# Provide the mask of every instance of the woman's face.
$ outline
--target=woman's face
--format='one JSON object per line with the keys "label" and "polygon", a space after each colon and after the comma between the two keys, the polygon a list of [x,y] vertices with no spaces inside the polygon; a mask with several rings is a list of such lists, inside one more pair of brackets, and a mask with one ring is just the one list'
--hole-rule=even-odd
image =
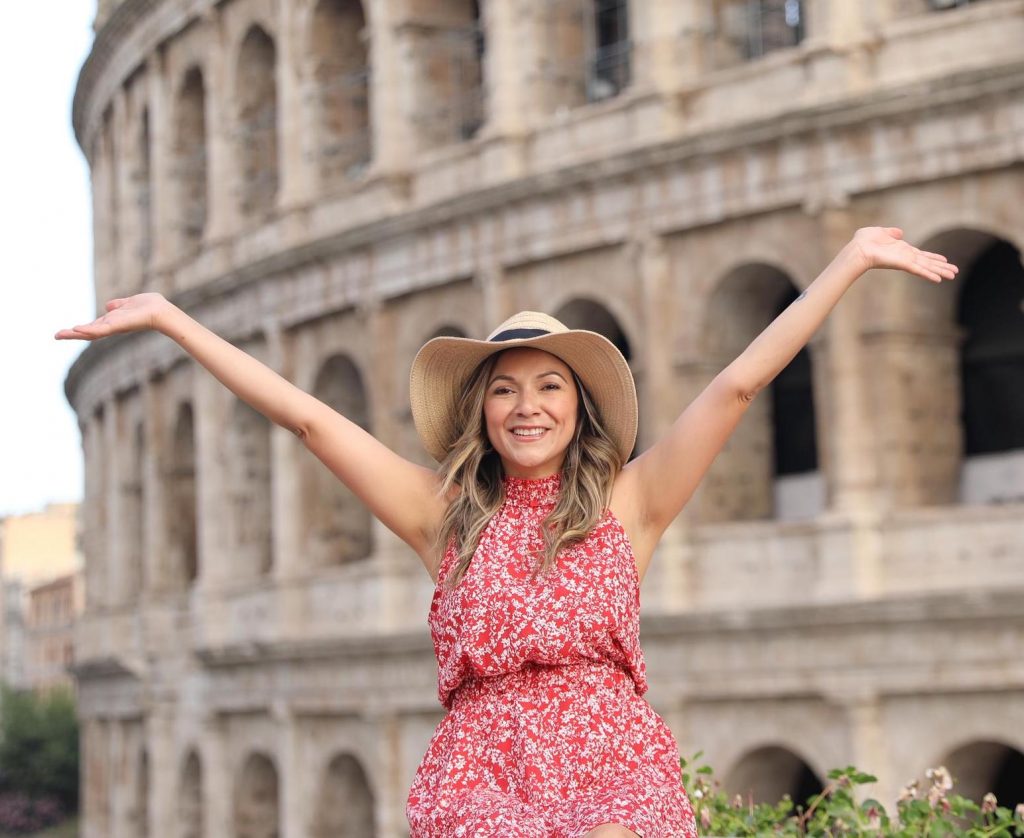
{"label": "woman's face", "polygon": [[570,368],[558,358],[544,351],[532,348],[518,348],[502,351],[488,380],[484,404],[486,431],[491,444],[500,457],[506,474],[515,477],[532,478],[549,476],[559,471],[576,428],[578,397]]}

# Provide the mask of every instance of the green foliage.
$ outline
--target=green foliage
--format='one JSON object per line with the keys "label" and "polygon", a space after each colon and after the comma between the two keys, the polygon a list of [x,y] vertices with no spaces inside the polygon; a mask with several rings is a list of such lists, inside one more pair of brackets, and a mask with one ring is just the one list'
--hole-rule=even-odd
{"label": "green foliage", "polygon": [[916,782],[906,787],[901,794],[894,813],[889,813],[879,801],[869,798],[858,802],[853,788],[876,782],[876,778],[851,766],[829,772],[829,780],[822,793],[797,806],[788,796],[776,804],[746,802],[738,795],[730,799],[713,775],[712,769],[697,762],[702,755],[699,751],[689,763],[682,758],[683,784],[690,797],[701,833],[710,836],[791,836],[870,838],[1012,838],[1024,836],[1024,803],[1013,810],[999,806],[993,794],[986,794],[981,805],[951,793],[953,782],[944,766],[926,772],[932,787],[921,795]]}
{"label": "green foliage", "polygon": [[0,691],[0,790],[24,794],[33,799],[47,797],[56,798],[69,811],[75,811],[78,803],[79,768],[79,737],[74,698],[70,690],[56,689],[42,695],[17,691],[4,687]]}

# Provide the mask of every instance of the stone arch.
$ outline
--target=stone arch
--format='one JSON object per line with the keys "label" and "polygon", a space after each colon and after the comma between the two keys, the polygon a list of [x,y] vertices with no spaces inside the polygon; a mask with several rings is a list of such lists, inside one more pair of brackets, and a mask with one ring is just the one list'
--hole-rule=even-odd
{"label": "stone arch", "polygon": [[207,159],[206,94],[202,70],[197,66],[192,66],[184,74],[176,96],[174,133],[172,157],[172,169],[175,194],[174,228],[181,249],[187,251],[198,247],[203,237],[207,221]]}
{"label": "stone arch", "polygon": [[[634,367],[634,357],[632,344],[619,319],[602,303],[592,299],[583,297],[575,297],[561,304],[553,316],[570,328],[594,331],[604,336],[617,347],[631,367]],[[639,435],[634,450],[634,455],[640,444]],[[640,390],[640,382],[636,387]]]}
{"label": "stone arch", "polygon": [[273,212],[276,204],[279,182],[276,70],[276,44],[263,28],[254,24],[248,29],[239,49],[235,81],[234,98],[236,105],[236,142],[238,166],[238,205],[242,217],[247,220],[261,220]]}
{"label": "stone arch", "polygon": [[323,774],[318,793],[313,822],[310,832],[312,838],[373,838],[377,834],[374,817],[375,799],[366,774],[359,760],[350,754],[338,754],[331,759]]}
{"label": "stone arch", "polygon": [[360,176],[371,159],[370,126],[368,31],[362,3],[358,0],[320,0],[314,9],[310,37],[310,51],[312,58],[312,96],[316,117],[316,160],[321,182],[330,189]]}
{"label": "stone arch", "polygon": [[940,762],[948,768],[955,782],[954,792],[977,802],[988,792],[995,794],[999,804],[1013,809],[1017,804],[1024,803],[1024,752],[1004,742],[982,740],[968,743],[955,748]]}
{"label": "stone arch", "polygon": [[483,62],[486,47],[479,0],[439,0],[432,3],[416,3],[415,18],[417,25],[410,33],[411,51],[416,70],[413,96],[416,103],[414,119],[421,148],[435,148],[475,137],[483,124],[485,117]]}
{"label": "stone arch", "polygon": [[234,798],[234,838],[277,838],[281,832],[278,772],[271,758],[263,753],[255,752],[248,756],[238,776]]}
{"label": "stone arch", "polygon": [[927,238],[921,247],[944,254],[962,269],[956,281],[938,286],[910,287],[905,307],[906,327],[930,338],[913,359],[923,383],[914,393],[914,408],[926,418],[928,436],[937,438],[928,459],[941,458],[942,471],[927,473],[932,484],[924,493],[931,502],[995,503],[1024,501],[1024,331],[1020,324],[1024,293],[1024,273],[1019,246],[998,234],[977,228],[951,228]]}
{"label": "stone arch", "polygon": [[196,582],[199,570],[196,517],[195,436],[193,413],[191,403],[181,403],[178,408],[174,428],[170,461],[166,474],[166,480],[169,511],[167,518],[167,537],[170,583],[174,590],[183,591]]}
{"label": "stone arch", "polygon": [[[782,519],[811,518],[825,507],[825,486],[818,469],[818,451],[812,380],[813,375],[810,351],[805,347],[766,389],[751,403],[746,415],[710,469],[702,488],[700,512],[703,521],[777,518]],[[790,276],[776,266],[760,262],[743,264],[730,270],[715,287],[709,300],[702,338],[703,353],[716,371],[722,369],[738,357],[766,326],[797,298],[798,292]]]}
{"label": "stone arch", "polygon": [[[313,458],[305,458],[301,467],[302,492],[306,539],[305,552],[312,567],[325,567],[367,558],[373,551],[371,512],[340,480],[321,463]],[[336,353],[325,360],[318,371],[313,384],[313,395],[364,430],[371,432],[368,395],[360,371],[348,356]]]}
{"label": "stone arch", "polygon": [[227,432],[226,449],[227,458],[226,493],[228,504],[227,538],[228,548],[238,579],[253,580],[270,574],[273,563],[271,523],[272,519],[270,449],[270,423],[265,417],[241,400],[235,400]]}
{"label": "stone arch", "polygon": [[194,750],[190,750],[183,761],[179,777],[177,801],[178,827],[176,838],[203,838],[205,831],[205,820],[202,796],[202,766],[198,755]]}
{"label": "stone arch", "polygon": [[796,805],[801,805],[824,788],[823,781],[804,759],[791,749],[777,745],[769,745],[755,748],[745,753],[727,773],[723,785],[729,795],[740,794],[745,802],[751,797],[755,803],[761,802],[776,803],[788,794]]}

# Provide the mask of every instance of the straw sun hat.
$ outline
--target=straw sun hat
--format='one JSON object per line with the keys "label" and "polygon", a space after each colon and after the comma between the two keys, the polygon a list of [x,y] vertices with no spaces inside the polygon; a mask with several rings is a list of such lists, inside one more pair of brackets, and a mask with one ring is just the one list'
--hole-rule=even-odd
{"label": "straw sun hat", "polygon": [[477,366],[488,357],[505,349],[527,347],[540,349],[558,357],[574,371],[594,401],[607,431],[616,444],[624,462],[631,453],[637,433],[637,401],[634,381],[626,360],[612,342],[596,332],[568,328],[558,320],[546,314],[526,311],[514,315],[498,326],[486,340],[452,337],[437,337],[427,342],[415,357],[410,374],[410,401],[415,427],[428,453],[439,462],[460,434],[455,422],[456,404],[462,389]]}

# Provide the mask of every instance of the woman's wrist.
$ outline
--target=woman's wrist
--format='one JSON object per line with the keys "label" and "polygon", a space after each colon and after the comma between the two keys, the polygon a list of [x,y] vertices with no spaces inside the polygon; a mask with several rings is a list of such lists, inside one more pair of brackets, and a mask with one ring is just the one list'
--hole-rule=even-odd
{"label": "woman's wrist", "polygon": [[867,257],[863,250],[854,238],[849,241],[838,253],[836,259],[843,267],[855,273],[858,277],[872,268],[870,261]]}

